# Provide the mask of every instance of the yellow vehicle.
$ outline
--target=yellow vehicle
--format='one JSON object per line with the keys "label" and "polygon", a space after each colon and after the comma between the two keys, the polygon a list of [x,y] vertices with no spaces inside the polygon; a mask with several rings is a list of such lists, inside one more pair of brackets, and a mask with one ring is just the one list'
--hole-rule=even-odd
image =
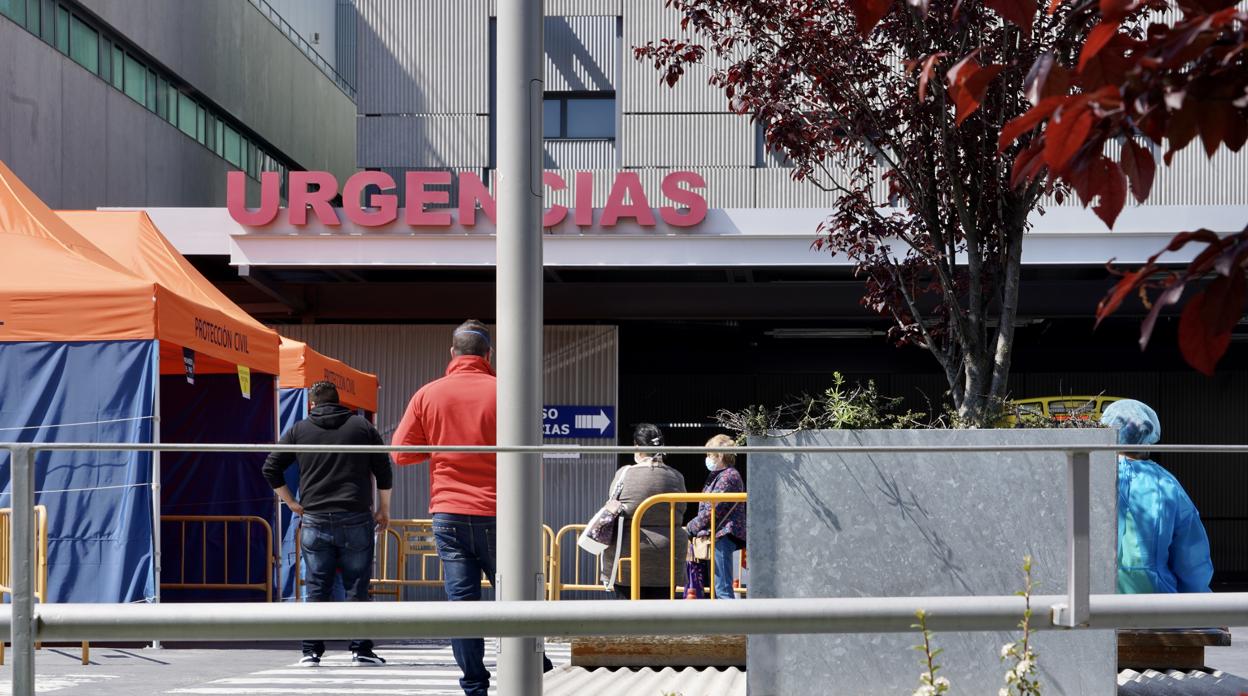
{"label": "yellow vehicle", "polygon": [[1111,403],[1119,400],[1123,397],[1099,395],[1100,396],[1055,396],[1015,400],[1008,403],[1007,412],[998,423],[998,427],[1009,428],[1018,427],[1020,422],[1032,418],[1061,421],[1072,419],[1089,420],[1099,420],[1103,410]]}

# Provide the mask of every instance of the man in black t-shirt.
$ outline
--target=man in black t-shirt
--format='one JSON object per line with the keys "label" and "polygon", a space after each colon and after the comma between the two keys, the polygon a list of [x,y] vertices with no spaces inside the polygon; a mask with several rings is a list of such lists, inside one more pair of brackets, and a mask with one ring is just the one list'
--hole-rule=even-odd
{"label": "man in black t-shirt", "polygon": [[[330,601],[336,573],[340,568],[348,601],[368,601],[376,531],[388,525],[393,474],[388,454],[305,453],[298,456],[300,500],[296,501],[284,479],[284,471],[297,460],[295,453],[273,452],[266,459],[262,473],[284,503],[302,518],[300,536],[301,555],[306,566],[306,602]],[[279,445],[382,445],[382,438],[370,422],[339,404],[338,390],[332,383],[321,381],[309,388],[309,417],[295,424],[282,436]],[[383,665],[385,661],[374,653],[372,640],[354,640],[350,645],[353,666]],[[317,667],[325,648],[322,640],[304,640],[301,666]],[[374,478],[380,502],[375,513],[372,508]]]}

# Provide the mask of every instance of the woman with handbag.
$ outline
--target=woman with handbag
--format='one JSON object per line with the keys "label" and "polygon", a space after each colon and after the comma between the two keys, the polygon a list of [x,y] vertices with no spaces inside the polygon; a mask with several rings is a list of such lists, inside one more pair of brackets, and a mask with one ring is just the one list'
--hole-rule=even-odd
{"label": "woman with handbag", "polygon": [[[699,504],[698,514],[687,526],[686,530],[692,542],[691,554],[696,561],[714,559],[714,596],[718,599],[734,599],[735,595],[733,587],[735,572],[733,557],[735,552],[746,548],[746,505],[742,503],[719,503],[715,510],[715,533],[712,541],[710,527],[711,503],[704,502]],[[735,467],[735,453],[707,453],[705,464],[710,473],[702,490],[703,493],[735,493],[746,492],[743,479]],[[730,437],[720,434],[707,441],[707,447],[731,447],[736,445]]]}
{"label": "woman with handbag", "polygon": [[[639,540],[641,599],[668,599],[671,594],[671,572],[674,548],[682,558],[688,541],[684,529],[677,525],[674,538],[668,537],[671,531],[668,504],[652,506],[643,518]],[[634,454],[634,464],[622,468],[617,472],[608,493],[617,498],[622,508],[625,549],[628,545],[633,515],[639,505],[651,496],[667,493],[683,493],[687,490],[684,475],[665,463],[663,453]],[[634,445],[661,448],[666,442],[659,427],[643,422],[634,428]],[[624,583],[614,583],[614,591],[620,598],[631,599],[631,588],[627,583],[630,576],[626,569],[623,577]],[[603,563],[603,583],[613,582],[608,565]],[[677,503],[675,513],[677,520],[683,519],[685,503]]]}

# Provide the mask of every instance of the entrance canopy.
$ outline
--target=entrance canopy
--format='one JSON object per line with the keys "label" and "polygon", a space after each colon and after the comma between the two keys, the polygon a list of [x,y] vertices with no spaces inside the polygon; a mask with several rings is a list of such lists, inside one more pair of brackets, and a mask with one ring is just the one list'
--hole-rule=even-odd
{"label": "entrance canopy", "polygon": [[108,211],[58,212],[74,232],[103,252],[113,262],[139,277],[157,285],[156,338],[161,340],[161,373],[178,374],[184,369],[179,347],[189,348],[197,353],[196,372],[233,372],[238,364],[266,374],[278,374],[278,335],[256,320],[231,301],[196,270],[169,242],[143,212]]}
{"label": "entrance canopy", "polygon": [[337,386],[340,401],[344,406],[373,413],[377,412],[378,384],[377,376],[357,370],[340,361],[321,354],[304,343],[281,336],[280,352],[281,364],[279,386],[283,389],[305,389],[320,381],[329,381]]}

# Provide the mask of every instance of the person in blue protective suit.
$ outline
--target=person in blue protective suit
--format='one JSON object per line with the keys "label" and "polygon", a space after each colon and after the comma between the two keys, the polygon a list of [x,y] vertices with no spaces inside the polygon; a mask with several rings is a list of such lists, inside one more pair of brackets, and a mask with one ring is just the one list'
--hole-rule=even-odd
{"label": "person in blue protective suit", "polygon": [[[1117,584],[1119,593],[1209,592],[1213,570],[1208,539],[1197,509],[1177,479],[1142,452],[1120,453],[1118,461],[1118,565]],[[1101,418],[1102,425],[1118,429],[1118,443],[1125,445],[1153,445],[1160,440],[1160,422],[1154,410],[1140,401],[1123,400],[1112,403],[1104,411]]]}

